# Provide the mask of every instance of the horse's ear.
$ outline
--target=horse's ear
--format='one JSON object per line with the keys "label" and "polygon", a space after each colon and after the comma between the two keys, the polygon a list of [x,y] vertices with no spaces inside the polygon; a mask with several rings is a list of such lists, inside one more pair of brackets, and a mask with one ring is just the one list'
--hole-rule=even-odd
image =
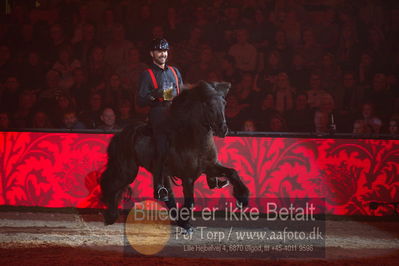
{"label": "horse's ear", "polygon": [[214,93],[215,89],[211,84],[205,81],[201,80],[202,81],[199,81],[195,87],[194,92],[195,90],[197,99],[200,99],[200,101],[206,101],[211,94]]}
{"label": "horse's ear", "polygon": [[231,83],[227,82],[214,82],[212,84],[217,92],[223,96],[225,98],[227,96],[228,92],[231,87]]}

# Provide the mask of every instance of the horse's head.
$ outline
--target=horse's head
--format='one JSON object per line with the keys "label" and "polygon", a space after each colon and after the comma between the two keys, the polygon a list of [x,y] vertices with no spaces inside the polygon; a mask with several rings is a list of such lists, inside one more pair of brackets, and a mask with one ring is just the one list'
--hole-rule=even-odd
{"label": "horse's head", "polygon": [[201,126],[213,131],[214,135],[221,137],[225,137],[228,132],[225,116],[225,107],[226,101],[225,99],[231,85],[232,84],[226,82],[212,83],[202,81],[192,87],[192,89],[184,91],[174,99],[171,108],[171,112],[174,118],[182,122],[196,126]]}
{"label": "horse's head", "polygon": [[228,127],[226,122],[225,113],[226,100],[226,96],[232,84],[225,82],[218,82],[208,83],[203,81],[198,84],[202,90],[206,92],[203,98],[203,107],[205,122],[212,130],[215,135],[222,138],[226,136],[228,132]]}

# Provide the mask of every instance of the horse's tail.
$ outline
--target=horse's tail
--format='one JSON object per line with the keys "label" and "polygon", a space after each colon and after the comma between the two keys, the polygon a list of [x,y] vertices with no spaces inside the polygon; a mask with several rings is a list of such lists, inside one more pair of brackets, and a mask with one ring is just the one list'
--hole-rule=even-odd
{"label": "horse's tail", "polygon": [[129,186],[134,180],[137,174],[139,167],[135,158],[135,151],[134,153],[136,130],[137,132],[138,125],[129,125],[120,132],[114,135],[111,139],[107,149],[108,160],[106,168],[100,179],[101,195],[101,201],[105,204],[107,208],[104,214],[105,224],[113,224],[118,217],[118,208],[123,192],[127,190]]}

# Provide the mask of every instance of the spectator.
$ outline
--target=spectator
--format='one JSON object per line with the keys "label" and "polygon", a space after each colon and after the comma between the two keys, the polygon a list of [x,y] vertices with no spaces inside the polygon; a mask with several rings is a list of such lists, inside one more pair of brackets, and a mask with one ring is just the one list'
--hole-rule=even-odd
{"label": "spectator", "polygon": [[41,129],[50,128],[54,128],[54,127],[49,118],[46,112],[42,111],[36,111],[33,116],[32,127],[32,128]]}
{"label": "spectator", "polygon": [[176,8],[174,7],[168,7],[167,12],[167,16],[165,22],[165,34],[170,40],[174,40],[175,42],[179,42],[185,39],[185,33],[181,17],[178,13]]}
{"label": "spectator", "polygon": [[336,92],[336,91],[342,78],[342,74],[341,70],[335,61],[334,55],[330,53],[323,54],[320,71],[320,76],[322,84],[323,89],[324,89],[331,94],[337,93]]}
{"label": "spectator", "polygon": [[50,27],[50,40],[51,38],[50,46],[45,50],[41,51],[42,54],[46,54],[47,56],[47,60],[51,65],[55,63],[60,48],[66,46],[64,45],[68,45],[68,42],[64,33],[64,31],[61,25],[59,24],[55,24]]}
{"label": "spectator", "polygon": [[241,80],[239,84],[234,88],[238,97],[239,102],[241,103],[245,103],[252,106],[252,111],[255,112],[248,115],[256,115],[255,110],[259,106],[261,105],[263,97],[264,97],[265,93],[262,89],[256,86],[256,81],[254,81],[254,77],[253,74],[249,73],[245,73],[241,76]]}
{"label": "spectator", "polygon": [[53,66],[54,67],[51,68],[61,74],[60,75],[59,87],[63,89],[66,93],[70,93],[70,88],[74,85],[73,71],[77,68],[81,67],[81,64],[77,59],[73,58],[72,49],[70,46],[64,46],[66,47],[61,47],[59,50],[58,59]]}
{"label": "spectator", "polygon": [[132,99],[132,96],[124,85],[121,81],[120,77],[118,74],[114,74],[112,75],[111,75],[110,79],[104,92],[104,103],[106,106],[110,106],[115,107],[119,105],[119,103],[126,99]]}
{"label": "spectator", "polygon": [[239,70],[249,72],[253,72],[256,70],[257,62],[257,51],[254,45],[250,44],[248,40],[248,33],[246,29],[241,28],[236,31],[236,43],[229,48],[228,54],[235,58],[236,66]]}
{"label": "spectator", "polygon": [[46,77],[46,86],[45,88],[40,90],[39,93],[39,105],[43,107],[46,112],[50,113],[50,112],[55,106],[56,102],[56,98],[61,95],[66,93],[59,85],[61,77],[59,73],[55,70],[51,70],[47,72]]}
{"label": "spectator", "polygon": [[352,133],[358,135],[365,135],[370,134],[371,130],[370,129],[367,125],[364,120],[356,120],[353,125],[353,129]]}
{"label": "spectator", "polygon": [[271,48],[271,51],[277,51],[280,57],[280,63],[282,64],[279,66],[284,68],[284,69],[288,66],[292,59],[292,47],[288,44],[285,31],[280,30],[275,33],[274,42]]}
{"label": "spectator", "polygon": [[330,132],[329,123],[329,118],[327,113],[319,110],[316,110],[314,113],[314,120],[313,118],[314,126],[314,133],[319,134],[327,134]]}
{"label": "spectator", "polygon": [[6,111],[0,111],[0,130],[6,130],[11,128],[10,125],[10,120],[9,113]]}
{"label": "spectator", "polygon": [[317,23],[314,28],[317,37],[316,37],[324,51],[334,51],[338,42],[339,36],[339,28],[335,21],[335,17],[336,13],[335,9],[331,8],[327,8],[327,9],[320,12],[320,23]]}
{"label": "spectator", "polygon": [[241,17],[240,10],[238,7],[234,6],[230,6],[225,8],[223,18],[221,22],[221,31],[223,38],[222,43],[225,47],[233,45],[234,33],[234,31],[240,27],[241,25]]}
{"label": "spectator", "polygon": [[96,30],[94,25],[92,24],[85,24],[84,26],[83,24],[82,40],[74,44],[74,51],[77,59],[80,61],[83,66],[87,66],[89,62],[90,52],[96,45],[98,45],[96,38]]}
{"label": "spectator", "polygon": [[388,133],[392,136],[398,136],[399,134],[399,121],[398,117],[392,117],[389,122]]}
{"label": "spectator", "polygon": [[165,32],[163,26],[159,25],[154,25],[151,32],[151,39],[160,39],[165,38]]}
{"label": "spectator", "polygon": [[227,55],[221,59],[221,79],[224,81],[231,82],[232,84],[236,84],[240,79],[240,75],[238,70],[235,68],[235,64],[234,57],[229,55]]}
{"label": "spectator", "polygon": [[204,45],[203,40],[203,30],[198,27],[193,27],[190,31],[188,40],[185,40],[179,44],[179,51],[180,51],[175,59],[178,65],[182,66],[183,69],[187,69],[199,61],[201,52]]}
{"label": "spectator", "polygon": [[158,21],[154,15],[150,6],[145,4],[140,6],[141,7],[134,9],[134,13],[137,9],[138,13],[131,14],[131,18],[128,22],[128,26],[130,39],[138,43],[139,47],[144,47],[144,42],[150,40],[150,34],[152,26]]}
{"label": "spectator", "polygon": [[270,124],[271,118],[279,114],[278,113],[275,109],[274,106],[274,95],[270,93],[265,95],[265,96],[262,100],[261,107],[257,115],[254,116],[255,120],[256,118],[256,123],[261,131],[268,131],[271,129],[269,128]]}
{"label": "spectator", "polygon": [[208,15],[204,7],[198,6],[196,7],[194,7],[193,22],[192,22],[196,27],[200,27],[202,29],[206,32],[208,30],[209,26],[209,20]]}
{"label": "spectator", "polygon": [[312,113],[308,105],[307,93],[300,93],[296,95],[295,100],[294,109],[288,112],[286,116],[288,126],[290,131],[297,132],[312,132]]}
{"label": "spectator", "polygon": [[370,128],[370,133],[377,134],[379,134],[382,126],[382,122],[380,118],[379,118],[375,115],[374,106],[372,103],[364,103],[362,106],[362,111],[361,116],[363,117],[359,120],[363,120],[366,125]]}
{"label": "spectator", "polygon": [[265,63],[264,70],[259,73],[258,75],[257,82],[257,86],[263,90],[266,91],[271,92],[276,82],[277,77],[279,73],[284,71],[283,64],[282,65],[280,54],[276,51],[272,51],[268,54],[267,59]]}
{"label": "spectator", "polygon": [[213,72],[217,70],[217,64],[215,61],[215,57],[213,53],[213,50],[209,47],[204,47],[201,53],[200,59],[198,63],[192,65],[189,70],[187,74],[187,78],[188,83],[195,83],[201,80],[206,80],[207,77],[210,72]]}
{"label": "spectator", "polygon": [[87,104],[89,95],[89,89],[88,85],[87,74],[83,68],[75,68],[73,72],[74,85],[70,88],[71,96],[76,102],[77,108],[81,109]]}
{"label": "spectator", "polygon": [[28,89],[36,89],[34,90],[42,89],[45,85],[46,66],[45,66],[39,53],[35,51],[30,51],[27,56],[26,61],[22,65],[19,74],[21,78],[21,82],[24,87]]}
{"label": "spectator", "polygon": [[66,110],[63,116],[63,126],[67,129],[84,129],[86,128],[84,124],[78,120],[76,111],[72,110]]}
{"label": "spectator", "polygon": [[138,89],[136,89],[139,79],[140,74],[148,67],[146,64],[141,61],[139,49],[135,48],[130,48],[129,53],[128,60],[117,69],[116,72],[120,77],[123,84],[125,84],[127,88],[133,96],[136,90]]}
{"label": "spectator", "polygon": [[113,28],[113,33],[111,42],[106,46],[104,56],[105,62],[111,66],[113,70],[115,70],[127,61],[130,48],[133,48],[133,43],[125,39],[125,30],[122,25],[118,25]]}
{"label": "spectator", "polygon": [[304,59],[305,66],[309,67],[307,68],[312,68],[317,67],[319,63],[323,53],[323,50],[319,43],[316,40],[313,31],[310,28],[306,29],[302,32],[302,43],[299,45],[298,50],[302,55]]}
{"label": "spectator", "polygon": [[18,107],[12,117],[14,126],[17,128],[23,129],[24,128],[28,128],[31,122],[34,108],[37,100],[37,95],[32,91],[25,90],[19,95],[18,106]]}
{"label": "spectator", "polygon": [[348,72],[343,74],[343,80],[341,89],[337,90],[334,98],[336,99],[338,109],[342,115],[353,115],[356,111],[360,109],[361,105],[364,101],[364,92],[362,87],[357,84],[357,81],[353,72]]}
{"label": "spectator", "polygon": [[288,51],[288,49],[286,49],[282,50],[277,48],[277,47],[281,47],[288,48],[288,44],[292,45],[296,45],[299,43],[301,36],[301,30],[302,26],[297,17],[297,11],[295,10],[290,10],[287,12],[285,12],[285,17],[281,24],[279,28],[281,29],[280,33],[276,34],[275,39],[276,44],[276,48],[278,49],[280,53],[284,53],[284,50]]}
{"label": "spectator", "polygon": [[310,76],[309,85],[310,83],[310,88],[307,92],[308,96],[308,103],[311,109],[312,108],[316,108],[320,107],[321,101],[323,97],[328,94],[327,91],[324,90],[321,85],[321,81],[320,74],[313,72]]}
{"label": "spectator", "polygon": [[234,91],[233,91],[228,94],[227,98],[226,113],[226,119],[230,129],[233,130],[240,130],[243,123],[247,117],[250,109],[250,104],[246,103],[239,102],[239,98]]}
{"label": "spectator", "polygon": [[374,104],[375,109],[381,117],[385,120],[387,120],[388,116],[392,113],[393,109],[394,101],[394,95],[392,91],[388,86],[387,77],[384,73],[376,73],[373,78],[373,81],[371,91],[366,99]]}
{"label": "spectator", "polygon": [[249,132],[256,132],[257,130],[257,128],[254,120],[248,119],[249,120],[245,120],[242,128],[242,131]]}
{"label": "spectator", "polygon": [[286,73],[282,72],[278,74],[276,82],[274,87],[275,101],[275,110],[283,114],[287,111],[291,110],[293,107],[293,98],[296,91],[296,89],[295,88],[291,86],[288,75]]}
{"label": "spectator", "polygon": [[13,64],[12,59],[10,48],[8,45],[2,44],[0,46],[0,80],[3,80],[10,76],[15,75],[16,69]]}
{"label": "spectator", "polygon": [[52,110],[52,114],[51,116],[53,119],[54,123],[57,127],[61,127],[63,122],[63,118],[66,111],[71,110],[75,110],[76,108],[75,100],[68,95],[64,94],[60,95],[56,98],[56,105],[54,110]]}
{"label": "spectator", "polygon": [[305,66],[303,58],[301,54],[299,53],[295,53],[292,58],[292,62],[290,68],[289,75],[290,79],[295,86],[296,86],[299,91],[305,91],[307,88],[309,80],[309,71]]}
{"label": "spectator", "polygon": [[118,106],[117,124],[122,128],[130,124],[132,124],[139,121],[140,120],[139,117],[134,117],[132,113],[132,104],[129,100],[125,99],[125,100],[119,103]]}
{"label": "spectator", "polygon": [[106,81],[112,73],[112,69],[109,64],[106,63],[104,59],[104,49],[99,46],[95,46],[92,50],[90,54],[89,63],[87,67],[88,81],[88,85],[91,90],[91,93],[101,92],[105,89]]}
{"label": "spectator", "polygon": [[369,51],[370,51],[372,56],[375,60],[375,65],[379,68],[387,67],[385,65],[385,64],[387,56],[389,55],[388,46],[385,40],[385,36],[380,28],[376,26],[371,26],[373,27],[368,28],[368,34],[366,44],[368,45],[363,49]]}
{"label": "spectator", "polygon": [[13,76],[8,76],[5,80],[4,84],[4,88],[0,99],[1,107],[5,109],[6,111],[10,113],[14,113],[15,112],[18,105],[18,100],[20,92],[20,83],[17,77],[15,75]]}
{"label": "spectator", "polygon": [[79,116],[81,121],[89,128],[97,128],[101,123],[100,117],[102,108],[102,98],[101,94],[97,93],[92,93],[89,97],[89,103],[87,109],[84,109]]}
{"label": "spectator", "polygon": [[271,46],[271,42],[273,38],[275,35],[276,29],[274,25],[268,21],[265,17],[265,10],[262,10],[258,9],[256,10],[255,11],[255,17],[254,24],[251,28],[251,41],[252,39],[254,45],[257,49],[260,52],[264,52]]}
{"label": "spectator", "polygon": [[270,120],[269,127],[269,131],[274,132],[286,132],[287,130],[285,119],[284,120],[283,116],[277,114],[277,115],[272,116]]}
{"label": "spectator", "polygon": [[375,73],[375,66],[373,62],[373,59],[370,53],[364,51],[361,55],[358,69],[359,73],[359,83],[366,86],[372,84],[371,80]]}
{"label": "spectator", "polygon": [[110,44],[112,42],[114,29],[118,26],[118,25],[115,20],[115,14],[113,9],[109,8],[107,8],[103,13],[102,19],[98,24],[98,34],[99,40],[102,44],[106,46]]}
{"label": "spectator", "polygon": [[36,42],[34,38],[33,25],[29,23],[23,23],[20,28],[20,33],[13,46],[16,52],[16,58],[18,63],[21,63],[27,55],[29,51],[29,49],[34,49],[38,48]]}
{"label": "spectator", "polygon": [[102,112],[100,117],[102,122],[102,124],[97,127],[98,129],[109,130],[113,130],[121,128],[116,123],[116,116],[114,111],[112,108],[106,107]]}
{"label": "spectator", "polygon": [[337,60],[340,65],[342,65],[344,70],[354,69],[356,61],[360,55],[359,49],[360,51],[357,35],[354,28],[349,26],[344,26],[341,33],[336,54],[337,54]]}

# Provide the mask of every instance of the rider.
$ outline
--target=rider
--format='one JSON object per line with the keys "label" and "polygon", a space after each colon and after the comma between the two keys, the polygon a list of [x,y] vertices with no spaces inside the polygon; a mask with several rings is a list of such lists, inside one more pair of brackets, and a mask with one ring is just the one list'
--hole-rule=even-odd
{"label": "rider", "polygon": [[[153,177],[154,181],[154,198],[164,201],[168,201],[168,191],[164,185],[164,175],[163,171],[169,148],[169,142],[167,132],[166,116],[172,100],[176,96],[180,93],[183,84],[181,74],[177,68],[166,64],[168,56],[169,44],[165,39],[154,39],[150,47],[150,54],[152,58],[152,63],[150,67],[141,74],[139,84],[139,90],[137,100],[139,105],[143,107],[150,106],[149,117],[149,122],[152,128],[157,154],[155,161]],[[226,186],[226,181],[221,181],[215,180],[211,183],[216,183],[218,188]]]}

